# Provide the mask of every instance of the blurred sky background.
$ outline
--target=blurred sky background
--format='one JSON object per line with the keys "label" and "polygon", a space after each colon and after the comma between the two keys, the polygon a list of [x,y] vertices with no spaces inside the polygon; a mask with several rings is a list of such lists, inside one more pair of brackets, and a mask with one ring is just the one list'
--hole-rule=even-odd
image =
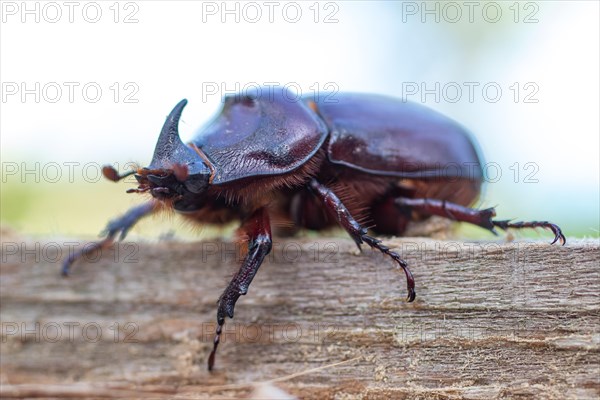
{"label": "blurred sky background", "polygon": [[[78,2],[69,21],[69,9],[61,3],[27,2],[32,14],[23,14],[23,3],[3,1],[0,34],[0,79],[3,83],[0,116],[2,170],[1,223],[31,235],[96,236],[106,222],[142,199],[124,192],[131,184],[97,180],[97,164],[137,162],[147,166],[165,116],[182,97],[189,100],[179,129],[184,142],[217,111],[223,91],[211,95],[206,89],[217,87],[232,91],[251,83],[287,83],[309,95],[314,89],[380,93],[423,103],[459,121],[475,135],[487,163],[493,163],[492,177],[478,206],[497,206],[499,219],[550,220],[559,224],[568,236],[597,237],[599,233],[600,150],[599,103],[599,3],[595,1],[475,2],[472,10],[463,3],[373,1],[275,2],[271,21],[266,3],[227,2],[227,9],[239,11],[223,15],[223,3],[186,1]],[[143,222],[134,232],[164,233],[179,227],[178,221]],[[39,102],[32,93],[22,98],[22,83],[33,90],[39,82]],[[93,103],[94,87],[101,87],[102,95]],[[74,82],[73,101],[64,82]],[[465,82],[474,82],[473,99]],[[81,90],[88,83],[90,87],[87,100]],[[62,88],[62,97],[56,101],[56,85]],[[423,98],[422,87],[435,91]],[[476,230],[483,238],[494,238],[482,230]],[[23,168],[35,171],[22,177]],[[57,180],[55,163],[60,167]]]}

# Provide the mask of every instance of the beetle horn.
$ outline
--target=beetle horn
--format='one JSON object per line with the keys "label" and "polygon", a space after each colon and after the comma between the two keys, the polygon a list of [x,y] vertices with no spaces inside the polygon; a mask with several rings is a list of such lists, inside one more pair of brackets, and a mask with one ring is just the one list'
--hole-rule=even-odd
{"label": "beetle horn", "polygon": [[193,161],[197,156],[192,150],[181,141],[178,130],[179,121],[183,110],[187,103],[187,99],[183,99],[176,105],[167,117],[159,136],[155,149],[152,161],[148,168],[157,170],[160,169],[171,169],[174,164],[186,164]]}
{"label": "beetle horn", "polygon": [[[185,147],[179,136],[178,127],[179,121],[183,110],[187,103],[187,99],[183,99],[175,106],[168,116],[163,126],[155,148],[154,156],[151,165],[157,167],[161,164],[177,155],[180,150]],[[168,167],[165,165],[161,165],[161,167]]]}
{"label": "beetle horn", "polygon": [[209,166],[205,163],[204,159],[193,149],[189,146],[184,144],[179,137],[178,125],[183,109],[187,105],[187,100],[183,99],[175,106],[168,116],[163,126],[157,142],[152,160],[146,170],[156,171],[160,170],[165,171],[170,171],[181,179],[186,181],[186,186],[191,191],[196,193],[206,186],[206,182],[211,173]]}

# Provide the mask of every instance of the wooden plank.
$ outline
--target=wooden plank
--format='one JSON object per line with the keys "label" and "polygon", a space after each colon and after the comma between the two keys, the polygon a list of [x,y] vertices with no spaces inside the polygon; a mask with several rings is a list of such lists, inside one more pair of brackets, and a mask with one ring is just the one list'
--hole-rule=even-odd
{"label": "wooden plank", "polygon": [[385,242],[403,253],[416,278],[418,298],[414,303],[405,303],[405,278],[387,258],[368,250],[359,255],[352,241],[334,238],[312,238],[276,240],[274,250],[257,275],[248,295],[239,299],[234,320],[228,320],[214,373],[206,372],[206,361],[212,345],[217,299],[237,267],[239,248],[227,241],[197,242],[121,243],[116,250],[107,250],[98,261],[77,264],[70,278],[60,278],[57,249],[65,256],[69,240],[36,241],[3,232],[1,278],[1,389],[3,397],[97,397],[233,398],[250,394],[254,383],[275,380],[274,385],[301,398],[561,398],[597,398],[600,394],[600,277],[598,240],[570,240],[565,248],[543,242],[458,242],[416,238],[391,239]]}

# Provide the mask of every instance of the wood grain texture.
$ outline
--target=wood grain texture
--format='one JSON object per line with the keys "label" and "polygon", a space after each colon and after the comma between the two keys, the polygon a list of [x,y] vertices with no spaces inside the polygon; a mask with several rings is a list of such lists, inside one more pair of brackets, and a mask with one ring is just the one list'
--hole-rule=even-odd
{"label": "wood grain texture", "polygon": [[230,398],[249,396],[255,383],[274,380],[276,386],[300,398],[330,399],[395,398],[472,399],[505,398],[597,398],[600,394],[600,246],[598,240],[570,240],[566,247],[551,246],[546,242],[456,242],[417,238],[388,239],[385,243],[402,252],[416,277],[417,301],[406,304],[404,275],[386,258],[369,250],[359,255],[351,240],[327,238],[275,240],[274,250],[256,276],[248,295],[240,298],[233,321],[228,319],[214,374],[206,372],[206,362],[212,343],[216,314],[216,301],[237,267],[239,250],[232,242],[197,242],[121,243],[116,250],[105,251],[99,261],[76,264],[71,278],[60,278],[56,250],[61,249],[64,257],[69,240],[36,241],[3,232],[1,278],[1,397],[138,397],[190,399],[213,397]]}

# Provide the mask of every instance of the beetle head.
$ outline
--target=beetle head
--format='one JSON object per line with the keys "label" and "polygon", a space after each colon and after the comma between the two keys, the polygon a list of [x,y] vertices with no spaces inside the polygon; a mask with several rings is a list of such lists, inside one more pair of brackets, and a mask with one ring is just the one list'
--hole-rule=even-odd
{"label": "beetle head", "polygon": [[178,126],[182,111],[187,103],[185,99],[177,104],[166,119],[157,142],[152,161],[148,167],[139,169],[135,176],[140,184],[138,189],[133,189],[128,192],[150,192],[153,197],[162,200],[172,199],[175,203],[179,201],[196,197],[205,191],[208,187],[212,171],[210,163],[194,145],[185,145],[179,137]]}

